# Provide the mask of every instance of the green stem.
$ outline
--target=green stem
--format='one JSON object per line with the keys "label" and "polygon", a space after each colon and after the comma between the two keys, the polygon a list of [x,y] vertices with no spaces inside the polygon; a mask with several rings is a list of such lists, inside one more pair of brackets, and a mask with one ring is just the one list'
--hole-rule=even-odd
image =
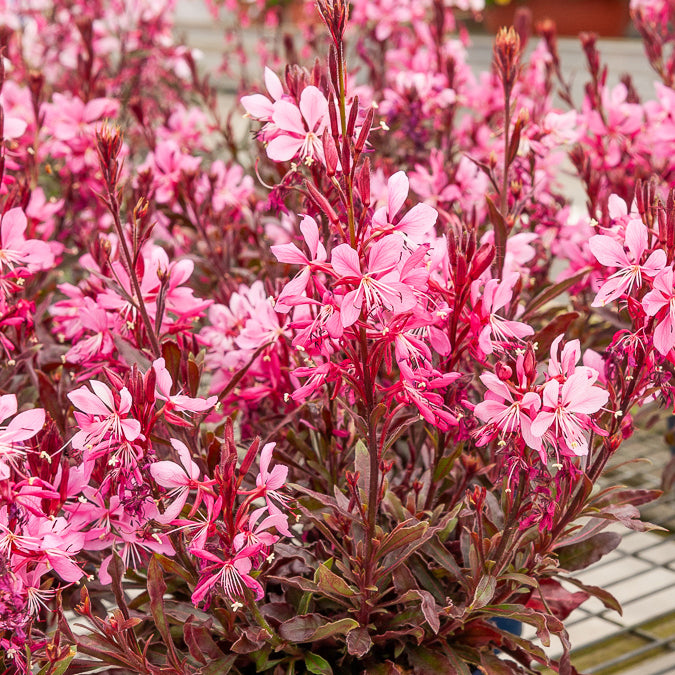
{"label": "green stem", "polygon": [[282,639],[277,634],[264,617],[260,611],[250,589],[246,588],[244,589],[247,608],[250,610],[258,625],[270,634],[270,642],[275,648],[283,644]]}
{"label": "green stem", "polygon": [[[347,132],[346,95],[346,76],[344,58],[344,50],[341,42],[337,47],[338,74],[339,86],[340,90],[338,94],[339,102],[339,108],[343,143]],[[350,244],[352,248],[356,248],[356,233],[353,194],[353,185],[351,167],[343,167],[346,186],[347,210]]]}
{"label": "green stem", "polygon": [[119,205],[113,186],[107,185],[108,208],[113,218],[114,224],[123,254],[122,261],[132,284],[136,298],[136,305],[139,311],[147,335],[150,342],[151,350],[155,358],[161,357],[161,349],[146,308],[131,254],[128,247],[124,231],[119,216]]}
{"label": "green stem", "polygon": [[[504,165],[501,190],[500,213],[506,225],[508,206],[508,181],[510,164],[509,160],[510,140],[510,126],[511,90],[509,85],[505,85],[504,92],[505,99],[504,108]],[[501,228],[496,228],[495,233],[496,263],[497,278],[502,278],[506,251],[506,231],[502,232]]]}

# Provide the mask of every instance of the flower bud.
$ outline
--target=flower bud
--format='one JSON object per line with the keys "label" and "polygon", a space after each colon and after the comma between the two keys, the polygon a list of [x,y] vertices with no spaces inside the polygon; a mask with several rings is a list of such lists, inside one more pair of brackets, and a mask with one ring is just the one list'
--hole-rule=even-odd
{"label": "flower bud", "polygon": [[502,362],[498,362],[495,367],[495,373],[501,381],[507,381],[511,378],[513,370],[506,364]]}
{"label": "flower bud", "polygon": [[505,88],[511,89],[516,79],[518,72],[521,43],[520,38],[513,27],[502,27],[498,33],[495,40],[494,51],[494,61],[497,73]]}

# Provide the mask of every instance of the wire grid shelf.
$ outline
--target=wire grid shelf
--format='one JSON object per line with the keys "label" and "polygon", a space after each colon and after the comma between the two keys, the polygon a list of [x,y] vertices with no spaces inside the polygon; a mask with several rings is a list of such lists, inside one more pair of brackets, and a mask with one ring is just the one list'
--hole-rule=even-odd
{"label": "wire grid shelf", "polygon": [[[600,561],[577,575],[582,582],[602,587],[617,597],[623,608],[622,616],[593,599],[572,613],[566,623],[573,645],[572,662],[583,675],[675,675],[675,488],[655,501],[640,508],[643,519],[665,528],[664,532],[632,532],[625,534],[620,546]],[[643,489],[659,489],[664,468],[671,458],[671,448],[667,446],[665,424],[649,431],[639,431],[618,451],[601,481],[600,487],[619,485]]]}

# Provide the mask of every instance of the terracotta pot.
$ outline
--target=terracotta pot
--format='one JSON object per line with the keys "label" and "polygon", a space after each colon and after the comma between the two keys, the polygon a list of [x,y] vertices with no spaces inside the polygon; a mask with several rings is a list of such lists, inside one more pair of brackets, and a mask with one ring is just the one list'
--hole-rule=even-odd
{"label": "terracotta pot", "polygon": [[500,27],[512,25],[515,12],[518,7],[528,7],[532,13],[533,23],[546,19],[552,19],[556,24],[559,35],[574,36],[583,31],[595,32],[602,37],[619,37],[624,35],[630,22],[629,0],[513,0],[509,5],[491,5],[485,12],[485,25],[490,32],[495,33]]}

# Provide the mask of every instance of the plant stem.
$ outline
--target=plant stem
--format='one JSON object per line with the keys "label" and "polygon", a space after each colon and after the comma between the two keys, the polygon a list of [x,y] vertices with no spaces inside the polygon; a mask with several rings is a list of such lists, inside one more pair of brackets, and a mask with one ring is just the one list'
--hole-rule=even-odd
{"label": "plant stem", "polygon": [[119,205],[115,191],[115,186],[110,185],[106,180],[107,198],[107,206],[113,218],[115,228],[119,241],[122,252],[122,261],[134,290],[136,298],[136,305],[139,311],[150,344],[151,350],[155,358],[161,357],[161,349],[145,306],[140,286],[131,254],[129,250],[119,215]]}
{"label": "plant stem", "polygon": [[[510,163],[509,159],[510,141],[510,119],[511,97],[511,87],[505,83],[504,90],[504,161],[500,201],[500,212],[506,226],[508,206],[508,189],[509,171]],[[495,229],[496,266],[497,278],[502,278],[506,251],[506,231],[500,227]]]}

